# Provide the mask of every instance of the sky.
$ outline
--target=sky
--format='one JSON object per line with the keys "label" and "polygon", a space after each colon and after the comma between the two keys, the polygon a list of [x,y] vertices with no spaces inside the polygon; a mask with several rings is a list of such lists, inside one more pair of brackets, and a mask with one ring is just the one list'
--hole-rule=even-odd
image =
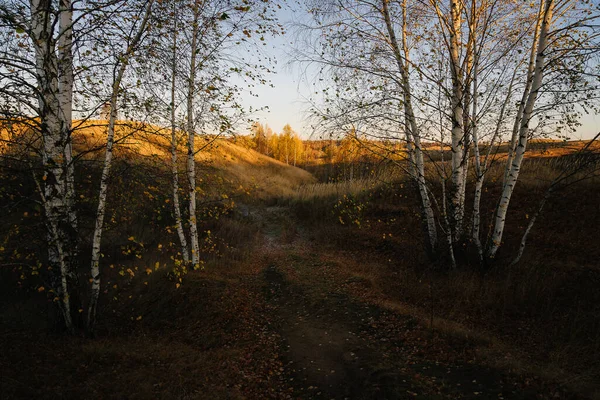
{"label": "sky", "polygon": [[576,134],[576,137],[573,137],[573,139],[590,139],[600,132],[600,115],[590,114],[583,117],[581,121],[583,126],[579,128]]}
{"label": "sky", "polygon": [[[269,76],[274,87],[257,85],[252,91],[259,97],[245,96],[242,103],[253,108],[268,107],[268,111],[257,112],[251,116],[262,124],[267,124],[277,133],[281,132],[285,124],[289,124],[302,138],[307,139],[311,138],[312,130],[306,117],[309,106],[306,100],[311,91],[311,86],[306,77],[301,75],[299,66],[290,63],[290,50],[294,39],[293,30],[289,29],[288,34],[269,39],[263,50],[278,61],[274,68],[276,73]],[[600,115],[591,114],[585,115],[581,118],[582,125],[575,134],[569,135],[572,140],[590,139],[600,132]],[[291,27],[293,23],[305,17],[301,6],[295,5],[287,5],[278,14],[280,22],[285,26]]]}
{"label": "sky", "polygon": [[[305,118],[306,114],[307,104],[305,100],[310,87],[301,76],[298,67],[290,63],[290,54],[293,38],[291,29],[286,34],[269,39],[263,51],[278,61],[274,66],[275,74],[268,75],[273,87],[264,85],[255,87],[253,91],[259,97],[253,97],[248,95],[243,98],[245,105],[255,108],[268,106],[268,111],[253,113],[253,118],[264,124],[268,124],[276,133],[281,132],[284,125],[289,124],[302,137],[308,139],[311,133],[311,128]],[[285,26],[289,27],[302,16],[301,7],[293,7],[289,5],[278,12],[279,21]]]}

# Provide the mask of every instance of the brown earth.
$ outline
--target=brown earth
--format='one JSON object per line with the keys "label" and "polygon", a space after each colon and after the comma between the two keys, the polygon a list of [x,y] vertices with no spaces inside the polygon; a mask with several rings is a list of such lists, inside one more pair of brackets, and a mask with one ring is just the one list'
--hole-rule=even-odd
{"label": "brown earth", "polygon": [[0,338],[0,387],[3,399],[29,398],[232,399],[296,398],[301,399],[485,399],[580,398],[558,385],[529,374],[517,374],[491,367],[478,357],[479,347],[487,344],[435,330],[408,314],[357,295],[357,288],[368,291],[370,283],[350,274],[344,267],[345,258],[333,257],[308,227],[302,227],[291,217],[289,208],[272,206],[251,208],[247,218],[259,226],[255,244],[246,257],[219,267],[189,273],[180,289],[158,275],[146,288],[132,290],[130,299],[112,314],[105,308],[99,336],[94,340],[49,334],[47,328],[31,329],[31,304],[4,305],[0,321],[10,323],[18,317],[8,315],[11,307],[20,308],[23,325],[4,326]]}

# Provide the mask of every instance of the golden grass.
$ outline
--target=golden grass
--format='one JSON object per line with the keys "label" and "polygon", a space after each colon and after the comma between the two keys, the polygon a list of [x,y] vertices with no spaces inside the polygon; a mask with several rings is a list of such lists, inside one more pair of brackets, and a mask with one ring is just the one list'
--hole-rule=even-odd
{"label": "golden grass", "polygon": [[376,181],[369,179],[358,179],[358,180],[334,182],[330,183],[315,183],[304,185],[299,187],[293,198],[299,201],[307,201],[320,198],[335,197],[340,197],[344,195],[355,195],[375,187],[377,183]]}
{"label": "golden grass", "polygon": [[[264,198],[293,195],[298,186],[314,182],[312,175],[306,171],[280,162],[253,150],[237,145],[227,138],[208,135],[199,135],[196,139],[196,152],[195,159],[198,164],[211,168],[225,181],[236,187],[252,191],[253,197]],[[115,132],[115,156],[138,162],[150,161],[168,168],[170,164],[171,131],[154,125],[133,121],[117,121]],[[107,120],[88,120],[86,121],[73,121],[73,144],[75,153],[82,154],[82,158],[89,160],[99,160],[103,159],[107,128]],[[10,130],[3,126],[0,130],[0,154],[19,147],[26,143],[37,143],[38,148],[41,142],[36,140],[36,133],[31,129],[13,124]],[[178,145],[180,167],[183,171],[186,154],[185,140],[179,131],[181,139]]]}

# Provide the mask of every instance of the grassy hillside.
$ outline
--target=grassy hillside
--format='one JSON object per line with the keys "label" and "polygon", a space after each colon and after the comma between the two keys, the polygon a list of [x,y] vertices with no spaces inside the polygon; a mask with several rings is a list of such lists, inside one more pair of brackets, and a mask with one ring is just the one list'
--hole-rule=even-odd
{"label": "grassy hillside", "polygon": [[[171,194],[170,133],[152,125],[122,121],[116,131],[117,143],[108,193],[102,264],[105,271],[106,299],[118,304],[121,281],[130,282],[149,268],[154,271],[158,268],[171,279],[181,271],[172,271],[173,265],[180,257],[174,225]],[[308,172],[282,163],[235,144],[227,138],[200,137],[196,158],[197,170],[198,215],[203,263],[220,264],[225,255],[237,259],[245,257],[256,237],[256,227],[248,223],[249,205],[265,199],[290,195],[300,185],[315,181]],[[5,212],[0,224],[0,264],[5,298],[36,292],[51,302],[54,296],[47,292],[49,276],[44,267],[47,255],[41,207],[33,178],[41,179],[38,152],[40,141],[31,130],[19,125],[2,130],[3,151],[0,160],[0,206]],[[78,196],[77,207],[81,232],[80,243],[81,276],[87,276],[92,233],[97,203],[97,194],[104,153],[106,121],[75,122],[73,140],[76,157],[76,188]],[[184,143],[179,144],[180,193],[183,218],[187,220],[187,182],[185,178],[185,158]],[[54,310],[45,306],[48,322]],[[87,277],[81,285],[87,286]]]}

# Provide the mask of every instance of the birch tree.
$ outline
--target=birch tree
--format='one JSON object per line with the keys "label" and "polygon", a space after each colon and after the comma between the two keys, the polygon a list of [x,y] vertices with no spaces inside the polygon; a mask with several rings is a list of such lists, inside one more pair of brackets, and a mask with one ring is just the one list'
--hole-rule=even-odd
{"label": "birch tree", "polygon": [[420,133],[413,107],[412,92],[410,78],[410,48],[408,44],[407,0],[401,2],[401,18],[402,38],[401,47],[398,42],[389,9],[389,0],[382,0],[382,12],[389,40],[389,44],[392,48],[401,79],[400,90],[404,107],[404,128],[406,136],[406,144],[409,160],[409,172],[412,179],[416,184],[421,201],[421,209],[428,239],[428,249],[432,256],[437,250],[437,229],[434,214],[425,179],[424,159]]}
{"label": "birch tree", "polygon": [[[200,234],[197,228],[197,200],[196,154],[210,147],[221,135],[231,133],[234,124],[244,119],[247,113],[237,100],[243,91],[250,91],[254,85],[268,83],[265,75],[269,73],[271,60],[259,50],[265,42],[265,36],[280,33],[282,28],[276,23],[274,11],[276,2],[240,1],[223,2],[207,0],[173,1],[160,3],[161,14],[153,17],[159,28],[153,38],[155,60],[147,66],[147,72],[154,98],[167,112],[160,122],[168,125],[171,133],[171,163],[173,214],[180,245],[182,262],[196,268],[200,267]],[[185,180],[179,181],[178,153],[179,141],[185,137]],[[158,74],[164,77],[162,82],[151,75]],[[203,138],[201,145],[197,144],[198,135]],[[185,190],[185,197],[181,197],[181,189]],[[161,101],[168,96],[169,102]],[[163,82],[169,82],[168,88]]]}
{"label": "birch tree", "polygon": [[411,59],[410,18],[407,12],[408,2],[381,1],[375,2],[362,1],[346,2],[331,1],[325,5],[315,5],[312,9],[315,25],[308,24],[301,27],[304,32],[319,32],[324,37],[309,36],[302,49],[297,49],[296,57],[299,61],[317,64],[321,70],[332,78],[323,89],[326,107],[314,109],[318,124],[325,130],[336,130],[343,134],[359,124],[366,128],[360,134],[377,139],[390,139],[404,142],[407,150],[407,172],[415,184],[420,200],[424,231],[427,239],[427,248],[432,257],[436,253],[438,242],[436,221],[425,174],[425,157],[422,145],[424,134],[414,107],[420,96],[411,77],[411,70],[415,65]]}
{"label": "birch tree", "polygon": [[[314,65],[322,85],[315,90],[323,100],[311,99],[318,129],[343,132],[360,123],[364,127],[361,134],[377,140],[397,140],[405,143],[407,161],[404,168],[418,190],[428,247],[434,248],[437,241],[437,227],[441,227],[451,250],[472,241],[482,262],[494,258],[500,243],[510,201],[530,136],[571,129],[581,110],[594,107],[598,92],[595,58],[598,49],[596,28],[597,10],[586,9],[588,2],[565,0],[554,6],[546,0],[531,4],[509,2],[504,0],[442,1],[360,1],[344,2],[333,0],[311,5],[312,20],[301,26],[305,40],[297,50],[296,61]],[[508,140],[509,148],[503,187],[489,238],[481,238],[481,201],[487,174],[498,150]],[[466,201],[469,171],[475,176],[473,206],[469,225]],[[421,145],[422,141],[439,143],[442,161]],[[427,163],[442,185],[442,196],[436,195],[435,179],[425,173]],[[444,151],[450,150],[450,173],[446,173]]]}
{"label": "birch tree", "polygon": [[180,205],[178,160],[177,153],[178,142],[176,105],[177,99],[176,93],[177,85],[178,61],[178,19],[177,4],[173,2],[172,18],[173,20],[173,30],[171,74],[170,103],[171,150],[171,165],[172,185],[173,207],[176,228],[181,247],[183,261],[186,265],[190,263],[189,250],[183,224]]}
{"label": "birch tree", "polygon": [[529,140],[534,132],[542,126],[544,119],[552,119],[552,108],[562,110],[561,121],[571,122],[569,115],[573,104],[580,104],[583,108],[594,107],[598,89],[596,68],[598,49],[598,33],[593,22],[599,18],[597,10],[589,10],[587,2],[543,0],[539,4],[533,36],[529,52],[529,61],[526,73],[526,80],[514,121],[508,156],[506,163],[502,191],[494,215],[492,235],[488,238],[487,259],[495,258],[502,241],[508,210],[525,156]]}
{"label": "birch tree", "polygon": [[[100,292],[101,276],[100,262],[101,252],[101,244],[106,208],[106,201],[109,183],[109,179],[113,156],[113,148],[115,141],[115,130],[118,108],[118,101],[121,94],[122,84],[131,59],[135,54],[143,39],[151,15],[153,0],[148,0],[140,12],[135,8],[129,12],[129,18],[124,19],[134,21],[132,27],[124,30],[130,35],[121,39],[121,43],[111,43],[111,47],[125,46],[123,51],[116,54],[113,66],[114,73],[109,102],[110,106],[110,111],[107,129],[107,135],[105,155],[100,181],[98,203],[92,242],[91,265],[91,278],[92,282],[87,317],[87,330],[89,334],[93,333],[95,323],[97,306]],[[136,17],[137,12],[141,13],[141,18]]]}
{"label": "birch tree", "polygon": [[[39,0],[33,0],[28,3],[0,3],[0,20],[3,30],[12,30],[16,34],[13,41],[7,42],[0,57],[2,80],[9,83],[2,92],[25,106],[25,112],[35,113],[40,119],[34,122],[42,140],[41,152],[43,173],[42,183],[39,187],[41,200],[43,204],[48,246],[48,264],[53,274],[53,288],[58,295],[62,318],[68,331],[72,332],[76,330],[79,305],[77,270],[77,254],[78,230],[75,204],[74,171],[71,138],[71,127],[73,92],[73,9],[70,1],[64,0],[58,2]],[[15,81],[30,90],[26,93],[15,90]],[[18,50],[10,54],[15,44]]]}

